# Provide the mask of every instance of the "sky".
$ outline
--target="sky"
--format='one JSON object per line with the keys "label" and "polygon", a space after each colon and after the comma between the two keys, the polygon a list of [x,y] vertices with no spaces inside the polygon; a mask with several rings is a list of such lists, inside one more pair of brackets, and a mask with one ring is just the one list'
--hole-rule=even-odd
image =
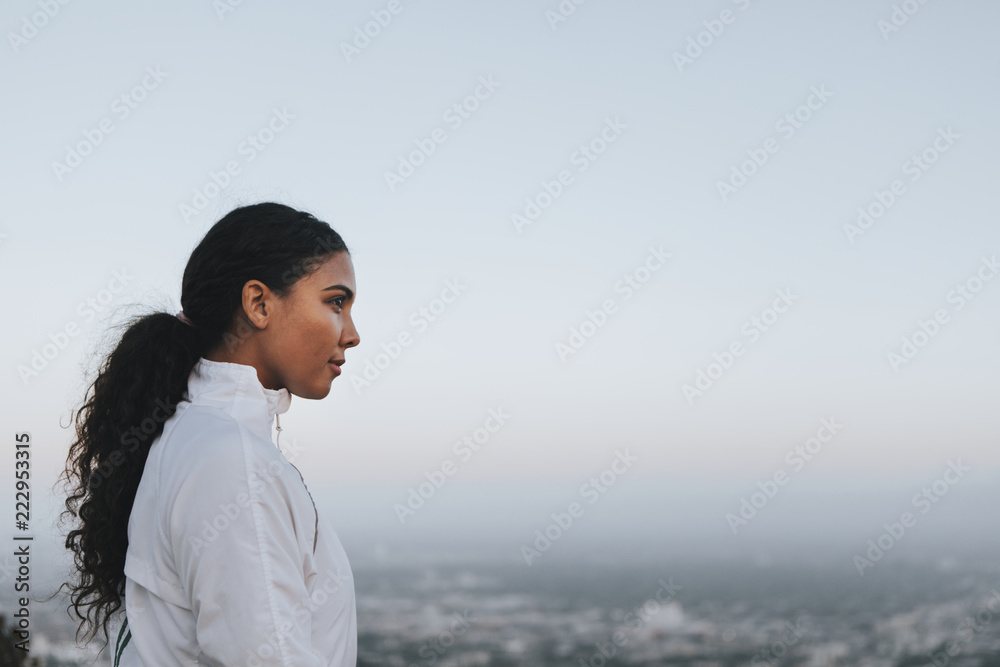
{"label": "sky", "polygon": [[[996,225],[998,6],[992,3],[698,1],[684,2],[346,2],[53,3],[12,0],[0,12],[5,148],[1,157],[0,274],[4,282],[2,437],[31,432],[34,476],[44,508],[72,437],[67,426],[113,324],[137,310],[179,311],[180,279],[190,252],[215,221],[237,205],[275,200],[310,212],[333,225],[351,248],[358,286],[353,315],[362,340],[323,401],[294,398],[281,426],[309,485],[352,540],[367,527],[375,543],[402,543],[438,525],[441,535],[500,514],[508,544],[527,539],[625,451],[631,463],[593,507],[592,540],[604,541],[610,526],[635,539],[670,513],[695,544],[744,545],[724,517],[777,473],[791,480],[772,500],[817,536],[871,536],[911,504],[910,497],[958,462],[971,469],[951,498],[955,517],[996,486],[1000,470],[997,418],[1000,226]],[[456,470],[408,526],[394,507],[450,461]],[[509,416],[474,452],[454,445],[485,426],[492,410]],[[836,517],[852,505],[842,533],[811,516]],[[773,534],[754,524],[759,547],[788,526],[774,518]],[[391,343],[407,332],[413,342],[390,357]],[[0,493],[13,498],[12,480],[2,479]]]}

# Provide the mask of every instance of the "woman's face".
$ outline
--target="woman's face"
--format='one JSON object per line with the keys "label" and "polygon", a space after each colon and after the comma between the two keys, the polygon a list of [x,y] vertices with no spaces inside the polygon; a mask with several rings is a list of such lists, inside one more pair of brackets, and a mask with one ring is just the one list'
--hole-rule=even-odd
{"label": "woman's face", "polygon": [[346,349],[359,345],[360,338],[352,319],[351,310],[356,294],[354,269],[350,254],[344,250],[331,256],[315,271],[299,279],[284,299],[267,298],[267,326],[259,332],[258,374],[263,386],[273,389],[285,387],[294,395],[312,399],[321,399],[328,395],[333,379],[340,375]]}

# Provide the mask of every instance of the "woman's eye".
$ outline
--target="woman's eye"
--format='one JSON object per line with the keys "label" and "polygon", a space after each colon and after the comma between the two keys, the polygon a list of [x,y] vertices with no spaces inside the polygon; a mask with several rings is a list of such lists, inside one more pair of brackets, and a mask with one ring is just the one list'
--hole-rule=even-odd
{"label": "woman's eye", "polygon": [[342,307],[345,296],[339,296],[331,299],[327,300],[327,303],[338,306],[338,307]]}

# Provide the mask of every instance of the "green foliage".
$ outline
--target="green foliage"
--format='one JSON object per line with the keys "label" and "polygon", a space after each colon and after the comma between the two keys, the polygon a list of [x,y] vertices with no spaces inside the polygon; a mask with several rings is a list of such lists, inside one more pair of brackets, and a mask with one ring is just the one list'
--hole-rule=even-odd
{"label": "green foliage", "polygon": [[42,662],[37,658],[29,658],[27,651],[17,648],[17,643],[18,639],[14,633],[15,626],[8,627],[6,617],[0,613],[0,666],[5,667],[42,667]]}

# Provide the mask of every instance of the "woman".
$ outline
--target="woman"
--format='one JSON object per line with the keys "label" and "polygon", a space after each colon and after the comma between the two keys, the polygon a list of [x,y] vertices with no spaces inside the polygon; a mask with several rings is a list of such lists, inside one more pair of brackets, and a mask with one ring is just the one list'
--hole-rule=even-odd
{"label": "woman", "polygon": [[114,663],[131,666],[223,665],[356,666],[356,613],[352,570],[336,533],[319,515],[301,475],[271,440],[272,426],[289,407],[292,394],[313,400],[327,396],[349,349],[361,341],[350,314],[356,290],[351,256],[341,237],[327,223],[283,205],[264,203],[235,209],[216,223],[194,250],[184,271],[180,314],[154,313],[133,319],[102,366],[76,416],[76,439],[70,449],[65,475],[74,485],[63,513],[78,518],[80,526],[68,534],[65,545],[74,552],[78,580],[71,587],[71,605],[89,642],[101,629],[107,646],[109,623],[124,603]]}

